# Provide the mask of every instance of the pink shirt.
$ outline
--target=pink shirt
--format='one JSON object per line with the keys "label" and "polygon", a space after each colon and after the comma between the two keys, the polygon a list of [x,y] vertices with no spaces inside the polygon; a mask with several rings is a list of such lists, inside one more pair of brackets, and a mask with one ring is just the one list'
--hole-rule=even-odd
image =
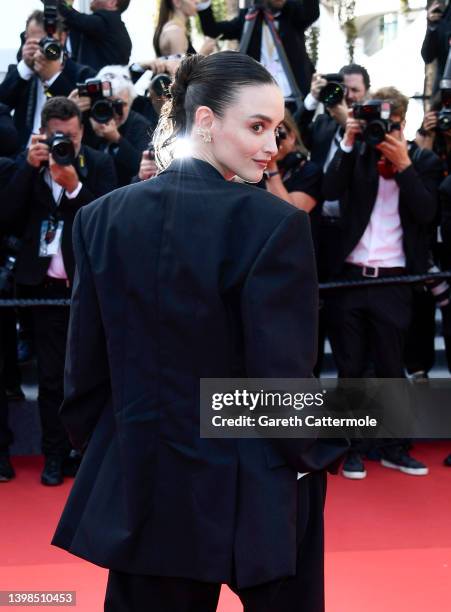
{"label": "pink shirt", "polygon": [[394,179],[385,179],[379,176],[379,182],[377,198],[368,224],[359,242],[347,258],[346,262],[362,266],[379,267],[405,267],[406,261],[403,245],[403,232],[399,212],[399,187]]}

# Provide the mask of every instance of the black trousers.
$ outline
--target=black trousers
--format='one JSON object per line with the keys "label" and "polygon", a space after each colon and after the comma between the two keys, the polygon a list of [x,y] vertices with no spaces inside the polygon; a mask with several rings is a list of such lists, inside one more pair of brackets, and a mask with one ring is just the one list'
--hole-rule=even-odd
{"label": "black trousers", "polygon": [[[412,301],[412,291],[409,285],[388,285],[382,286],[338,290],[329,296],[326,303],[329,337],[340,378],[362,378],[370,374],[378,378],[404,378],[404,354],[405,340],[411,319]],[[380,447],[383,453],[391,453],[408,444],[407,440],[389,439],[376,442],[367,440],[352,440],[352,449],[365,452],[372,448]],[[348,268],[344,279],[353,279],[362,278],[358,271]],[[369,359],[372,363],[369,370]]]}
{"label": "black trousers", "polygon": [[[58,414],[64,395],[64,368],[69,317],[69,308],[62,306],[36,306],[32,310],[35,346],[38,370],[38,401],[42,433],[42,451],[44,455],[55,455],[64,456],[68,454],[70,450],[69,440]],[[19,297],[41,299],[69,299],[71,292],[63,281],[49,280],[44,281],[41,285],[34,287],[26,287],[22,286],[18,289]]]}
{"label": "black trousers", "polygon": [[430,292],[420,289],[411,291],[413,295],[412,308],[412,318],[407,334],[404,354],[406,368],[409,374],[420,371],[427,373],[431,370],[434,365],[435,359],[435,333],[436,329],[435,318],[435,312],[436,308],[434,299]]}
{"label": "black trousers", "polygon": [[4,377],[6,387],[12,389],[20,386],[21,382],[21,374],[17,357],[17,332],[16,328],[17,322],[17,314],[14,308],[4,308],[4,334],[3,336],[5,356],[5,366]]}
{"label": "black trousers", "polygon": [[[298,522],[297,545],[298,549],[297,568],[295,576],[240,590],[233,584],[229,585],[241,600],[245,612],[324,612],[324,542],[323,515],[326,487],[326,477],[324,473],[314,473],[306,476],[298,481]],[[215,612],[220,594],[221,584],[202,582],[183,578],[134,575],[110,570],[108,581],[104,608],[105,612]]]}
{"label": "black trousers", "polygon": [[[408,285],[388,285],[384,286],[346,289],[331,293],[326,302],[328,331],[333,353],[337,366],[339,378],[358,378],[363,377],[368,367],[368,356],[372,361],[375,376],[379,378],[404,378],[404,348],[407,331],[411,320],[412,290]],[[356,274],[350,272],[345,278],[357,278]]]}

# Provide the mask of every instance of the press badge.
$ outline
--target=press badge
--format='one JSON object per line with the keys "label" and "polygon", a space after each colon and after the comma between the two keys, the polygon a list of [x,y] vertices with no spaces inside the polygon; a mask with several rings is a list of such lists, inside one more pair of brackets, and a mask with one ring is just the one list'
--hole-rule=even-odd
{"label": "press badge", "polygon": [[60,220],[56,223],[54,223],[50,220],[42,221],[41,227],[39,255],[41,257],[48,257],[57,255],[61,245],[62,236],[64,221]]}

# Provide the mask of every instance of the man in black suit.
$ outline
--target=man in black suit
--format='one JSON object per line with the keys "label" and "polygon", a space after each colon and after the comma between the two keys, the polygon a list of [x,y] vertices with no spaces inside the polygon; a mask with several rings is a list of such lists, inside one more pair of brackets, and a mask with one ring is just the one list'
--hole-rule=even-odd
{"label": "man in black suit", "polygon": [[[339,72],[343,78],[344,96],[341,102],[325,107],[324,112],[315,115],[320,104],[319,97],[322,89],[326,86],[327,82],[320,73],[313,75],[310,92],[304,100],[302,109],[297,118],[301,135],[304,143],[311,153],[311,160],[321,167],[325,172],[336,151],[343,136],[349,109],[355,103],[361,102],[367,97],[370,86],[370,78],[366,69],[362,66],[355,64],[350,64],[341,68]],[[336,271],[336,244],[340,239],[339,216],[339,201],[323,201],[314,214],[314,220],[316,227],[319,275],[321,280],[325,280]]]}
{"label": "man in black suit", "polygon": [[[44,25],[44,16],[42,11],[34,11],[27,20],[26,27],[26,40],[22,50],[22,60],[16,65],[10,66],[8,72],[0,86],[0,101],[14,111],[14,121],[18,132],[21,149],[27,148],[31,134],[39,132],[42,108],[49,96],[68,96],[79,81],[83,81],[95,74],[91,68],[77,64],[63,53],[58,59],[52,60],[47,59],[39,45],[39,41],[46,36]],[[58,20],[58,29],[54,37],[64,46],[67,35],[64,31],[62,22]]]}
{"label": "man in black suit", "polygon": [[[316,113],[321,106],[319,99],[320,93],[327,83],[321,74],[313,74],[310,92],[305,98],[300,112],[297,117],[298,124],[303,142],[311,154],[311,160],[321,167],[325,173],[343,136],[349,108],[355,103],[361,102],[367,97],[370,86],[370,77],[365,67],[355,64],[343,66],[339,72],[343,78],[344,96],[341,102],[324,107],[324,112]],[[339,201],[322,201],[314,210],[312,216],[312,225],[314,234],[319,277],[321,281],[327,281],[337,270],[336,253],[341,237]],[[319,326],[319,349],[318,362],[315,368],[315,375],[319,375],[322,365],[325,340],[327,333],[324,309],[321,308]],[[322,299],[327,302],[327,293]]]}
{"label": "man in black suit", "polygon": [[[340,270],[337,278],[347,280],[396,276],[408,273],[423,273],[427,271],[430,226],[437,212],[437,192],[441,174],[441,162],[433,152],[408,146],[403,135],[408,99],[392,86],[378,91],[374,97],[391,103],[391,121],[398,123],[382,143],[374,146],[356,138],[363,128],[350,112],[344,137],[324,177],[323,194],[327,200],[340,200],[342,235],[336,254]],[[387,285],[375,287],[342,290],[329,297],[327,304],[327,318],[329,335],[340,378],[358,378],[364,375],[370,355],[376,378],[401,378],[405,377],[404,368],[403,347],[410,320],[412,296],[410,285]],[[422,463],[410,457],[403,444],[396,442],[383,447],[382,465],[413,475],[426,475],[428,470]],[[343,474],[352,479],[364,478],[367,474],[358,452],[351,452],[344,465]]]}
{"label": "man in black suit", "polygon": [[73,46],[73,57],[79,63],[88,65],[96,71],[109,64],[125,65],[129,62],[132,46],[131,40],[125,25],[121,17],[122,13],[128,8],[130,0],[91,0],[90,7],[92,14],[83,14],[72,8],[73,0],[59,0],[59,10],[65,21],[71,33],[71,42]]}
{"label": "man in black suit", "polygon": [[427,28],[421,51],[422,58],[426,63],[430,63],[437,59],[437,71],[432,93],[434,94],[438,91],[440,81],[443,77],[444,71],[450,48],[451,34],[451,5],[448,5],[445,9],[443,0],[438,0],[431,3],[427,11]]}
{"label": "man in black suit", "polygon": [[[43,108],[41,135],[34,135],[29,149],[17,160],[15,172],[7,188],[7,193],[1,208],[2,217],[15,227],[23,243],[17,262],[16,279],[19,296],[27,298],[50,299],[69,299],[75,266],[72,245],[72,225],[76,212],[83,206],[116,187],[115,171],[111,158],[81,145],[82,135],[81,113],[75,103],[63,97],[50,98]],[[42,449],[45,456],[45,465],[41,480],[45,485],[57,485],[63,481],[63,460],[70,450],[69,442],[58,416],[58,410],[63,398],[63,369],[69,311],[63,307],[38,307],[32,311],[38,364],[39,403],[42,431]],[[45,140],[57,133],[65,134],[74,147],[74,159],[57,163]]]}
{"label": "man in black suit", "polygon": [[[266,9],[272,13],[284,49],[298,86],[303,95],[308,94],[313,69],[313,65],[307,53],[305,45],[305,32],[319,17],[319,0],[266,0]],[[289,97],[292,93],[282,69],[278,55],[260,12],[246,53],[264,65],[277,81],[285,97]],[[207,1],[198,5],[199,16],[204,34],[214,38],[220,35],[225,39],[235,39],[240,40],[243,32],[247,9],[241,9],[237,17],[228,21],[216,22],[211,8],[211,3]]]}
{"label": "man in black suit", "polygon": [[115,165],[119,186],[128,185],[134,176],[138,174],[143,151],[148,148],[152,135],[152,125],[144,116],[130,109],[137,95],[133,84],[130,78],[128,68],[119,66],[106,66],[98,73],[97,78],[104,82],[110,83],[112,94],[107,99],[113,102],[111,119],[105,123],[97,121],[91,114],[87,120],[91,107],[91,100],[86,96],[78,97],[78,91],[74,91],[70,96],[79,106],[80,110],[84,111],[85,129],[84,141],[90,146],[111,155]]}

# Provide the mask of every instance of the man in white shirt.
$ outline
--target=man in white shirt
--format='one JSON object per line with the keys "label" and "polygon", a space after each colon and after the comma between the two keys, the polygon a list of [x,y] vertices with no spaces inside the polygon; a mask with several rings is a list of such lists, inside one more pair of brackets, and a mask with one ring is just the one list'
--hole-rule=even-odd
{"label": "man in white shirt", "polygon": [[[323,194],[327,200],[340,199],[342,238],[336,257],[340,268],[339,279],[350,280],[396,276],[408,273],[426,273],[430,227],[437,210],[437,192],[441,174],[440,160],[433,152],[408,146],[403,133],[408,103],[408,99],[392,86],[377,91],[373,97],[390,103],[390,121],[383,142],[374,146],[362,137],[362,123],[349,112],[344,136],[324,177]],[[343,378],[359,378],[365,376],[370,357],[376,378],[404,378],[403,346],[411,315],[411,286],[403,284],[393,285],[389,285],[340,290],[329,298],[327,306],[328,329],[339,376]],[[393,440],[391,445],[382,447],[382,464],[411,475],[425,475],[429,471],[422,463],[410,457],[404,444]],[[363,479],[367,475],[361,458],[354,449],[345,462],[342,475],[354,479]]]}

